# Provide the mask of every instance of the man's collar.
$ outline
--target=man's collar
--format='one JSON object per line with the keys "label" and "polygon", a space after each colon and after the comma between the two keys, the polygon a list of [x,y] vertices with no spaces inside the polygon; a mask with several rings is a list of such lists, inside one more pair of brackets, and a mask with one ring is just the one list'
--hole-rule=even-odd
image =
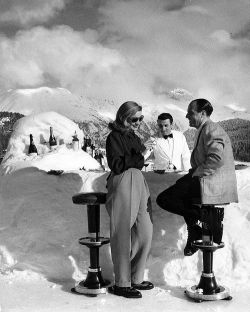
{"label": "man's collar", "polygon": [[203,126],[208,120],[209,119],[204,119],[206,120],[203,120],[201,124],[197,129],[198,133],[200,131]]}

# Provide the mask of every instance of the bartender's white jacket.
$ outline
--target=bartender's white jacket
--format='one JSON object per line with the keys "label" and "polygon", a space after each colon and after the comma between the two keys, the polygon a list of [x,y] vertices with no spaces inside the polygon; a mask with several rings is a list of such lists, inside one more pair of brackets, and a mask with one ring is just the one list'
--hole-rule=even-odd
{"label": "bartender's white jacket", "polygon": [[159,168],[159,169],[163,168],[169,160],[176,168],[176,170],[187,171],[191,168],[190,161],[190,157],[191,153],[188,147],[186,139],[182,132],[178,131],[172,130],[173,138],[165,139],[161,137],[156,139],[156,144],[154,147],[151,155],[154,159],[154,165],[156,169]]}

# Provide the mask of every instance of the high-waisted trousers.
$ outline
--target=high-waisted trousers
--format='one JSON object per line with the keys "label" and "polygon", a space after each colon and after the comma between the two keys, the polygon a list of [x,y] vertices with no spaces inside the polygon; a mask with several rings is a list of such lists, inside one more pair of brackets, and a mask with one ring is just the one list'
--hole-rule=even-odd
{"label": "high-waisted trousers", "polygon": [[114,267],[115,285],[122,287],[130,287],[132,283],[141,283],[143,280],[146,262],[151,246],[153,229],[152,214],[149,189],[146,180],[139,169],[131,168],[118,175],[111,175],[107,182],[108,191],[106,205],[107,210],[110,217],[110,240],[112,259]]}

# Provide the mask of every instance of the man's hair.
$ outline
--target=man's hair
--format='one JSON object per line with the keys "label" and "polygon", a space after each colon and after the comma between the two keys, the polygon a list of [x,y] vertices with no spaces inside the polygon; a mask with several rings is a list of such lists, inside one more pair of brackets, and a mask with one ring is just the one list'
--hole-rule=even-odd
{"label": "man's hair", "polygon": [[158,116],[158,120],[164,120],[169,119],[170,120],[170,124],[174,123],[173,122],[173,118],[171,114],[167,113],[163,113]]}
{"label": "man's hair", "polygon": [[196,106],[196,110],[197,112],[201,112],[202,110],[206,110],[205,111],[208,117],[209,116],[212,114],[213,110],[213,108],[211,104],[208,100],[201,98],[198,99],[192,100],[190,104],[195,104]]}

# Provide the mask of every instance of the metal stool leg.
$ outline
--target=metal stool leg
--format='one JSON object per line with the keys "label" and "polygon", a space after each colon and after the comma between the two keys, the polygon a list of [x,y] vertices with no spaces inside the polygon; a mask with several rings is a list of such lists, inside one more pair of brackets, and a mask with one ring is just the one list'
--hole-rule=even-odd
{"label": "metal stool leg", "polygon": [[198,286],[195,285],[186,289],[185,293],[194,300],[198,302],[209,300],[211,301],[216,300],[226,299],[230,300],[232,299],[227,288],[222,286],[218,286],[213,270],[213,253],[218,249],[224,247],[224,243],[218,241],[218,244],[214,243],[213,239],[213,235],[216,234],[216,239],[220,239],[223,233],[220,233],[220,229],[222,229],[222,217],[221,208],[216,208],[212,206],[206,207],[202,207],[202,241],[196,241],[192,244],[201,250],[203,254],[203,271]]}

